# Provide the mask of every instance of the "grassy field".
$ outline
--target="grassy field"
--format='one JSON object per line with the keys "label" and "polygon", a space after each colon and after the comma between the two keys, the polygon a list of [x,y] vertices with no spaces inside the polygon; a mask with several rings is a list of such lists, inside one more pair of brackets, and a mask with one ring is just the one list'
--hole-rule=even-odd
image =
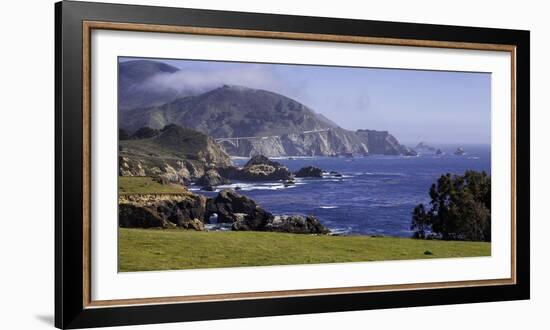
{"label": "grassy field", "polygon": [[181,193],[186,191],[184,187],[180,185],[174,184],[161,184],[150,177],[135,177],[119,176],[118,180],[119,186],[119,193],[123,194],[126,193],[132,194],[139,193]]}
{"label": "grassy field", "polygon": [[119,228],[119,272],[132,271],[232,267],[346,262],[440,258],[486,256],[491,255],[490,243],[423,240],[404,238],[372,237],[366,236],[323,236],[277,233],[259,232],[201,232],[182,230],[129,229]]}

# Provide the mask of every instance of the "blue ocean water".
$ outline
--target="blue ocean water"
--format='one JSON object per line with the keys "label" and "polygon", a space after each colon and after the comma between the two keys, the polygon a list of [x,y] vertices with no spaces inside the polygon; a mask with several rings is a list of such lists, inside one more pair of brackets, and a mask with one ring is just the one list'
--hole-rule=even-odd
{"label": "blue ocean water", "polygon": [[[286,187],[280,182],[251,183],[235,182],[230,185],[218,187],[218,191],[223,188],[240,186],[241,193],[255,200],[264,208],[274,214],[296,214],[313,215],[334,232],[345,234],[363,234],[407,237],[411,235],[410,226],[412,209],[419,203],[429,203],[429,187],[444,173],[462,174],[467,170],[483,170],[490,174],[491,162],[489,146],[464,146],[466,154],[462,156],[453,155],[457,146],[443,146],[444,155],[438,157],[432,153],[421,154],[417,157],[391,156],[376,155],[351,159],[328,157],[286,158],[274,159],[283,164],[293,171],[309,165],[319,167],[326,171],[336,171],[342,174],[342,178],[327,174],[322,178],[298,178],[294,186]],[[237,166],[244,165],[248,159],[233,159]],[[206,195],[213,196],[216,192],[200,192]]]}

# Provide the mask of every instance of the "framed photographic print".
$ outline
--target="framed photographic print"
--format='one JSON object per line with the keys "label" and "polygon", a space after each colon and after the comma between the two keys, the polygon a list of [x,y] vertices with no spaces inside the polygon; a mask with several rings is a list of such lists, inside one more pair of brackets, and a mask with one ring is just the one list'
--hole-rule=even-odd
{"label": "framed photographic print", "polygon": [[56,5],[56,327],[72,328],[169,322],[524,299],[529,299],[529,31],[340,19],[62,1]]}

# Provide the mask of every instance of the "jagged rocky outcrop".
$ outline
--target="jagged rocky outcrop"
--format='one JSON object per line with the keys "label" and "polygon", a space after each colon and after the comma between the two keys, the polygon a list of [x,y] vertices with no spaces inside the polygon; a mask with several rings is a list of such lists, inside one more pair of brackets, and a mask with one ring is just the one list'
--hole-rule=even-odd
{"label": "jagged rocky outcrop", "polygon": [[217,213],[219,222],[227,222],[232,223],[232,230],[239,231],[265,231],[282,232],[302,234],[327,234],[331,232],[313,216],[303,216],[299,215],[283,216],[275,216],[261,208],[258,204],[249,198],[239,194],[232,190],[227,189],[220,192],[217,197],[208,201],[208,211]]}
{"label": "jagged rocky outcrop", "polygon": [[365,130],[357,130],[356,133],[366,144],[371,154],[393,155],[397,155],[416,156],[417,154],[415,150],[411,148],[401,145],[397,139],[391,134],[387,131]]}
{"label": "jagged rocky outcrop", "polygon": [[227,167],[233,165],[229,156],[213,139],[202,133],[171,124],[159,130],[146,127],[140,129],[126,139],[119,141],[119,176],[149,176],[159,178],[166,182],[185,183],[201,178],[211,169],[217,166]]}
{"label": "jagged rocky outcrop", "polygon": [[179,227],[200,230],[204,230],[203,221],[205,217],[207,198],[203,196],[187,192],[189,193],[171,194],[121,194],[119,197],[119,226],[133,228],[148,228],[155,227],[168,228]]}
{"label": "jagged rocky outcrop", "polygon": [[147,176],[159,179],[162,183],[175,183],[186,184],[194,180],[203,176],[205,172],[205,166],[202,162],[175,159],[151,157],[140,155],[127,154],[125,153],[119,156],[119,176]]}
{"label": "jagged rocky outcrop", "polygon": [[319,168],[312,166],[306,166],[297,171],[295,174],[296,177],[319,177],[317,178],[323,177],[323,170]]}
{"label": "jagged rocky outcrop", "polygon": [[247,181],[264,181],[285,180],[289,180],[293,178],[293,175],[287,167],[262,155],[256,155],[249,160],[242,169],[228,168],[228,167],[220,169],[220,172],[225,174],[224,175],[231,179]]}
{"label": "jagged rocky outcrop", "polygon": [[316,217],[312,216],[307,216],[295,215],[293,216],[275,216],[272,221],[268,223],[265,227],[264,231],[285,232],[297,233],[304,234],[327,234],[331,231],[323,225]]}
{"label": "jagged rocky outcrop", "polygon": [[295,233],[326,234],[331,232],[315,218],[311,216],[292,215],[288,216],[275,216],[264,209],[253,200],[230,189],[224,189],[215,198],[209,198],[189,192],[173,194],[120,194],[119,199],[119,226],[129,228],[180,228],[198,230],[205,230],[205,226],[216,215],[217,222],[231,224],[232,230],[241,231],[269,231]]}
{"label": "jagged rocky outcrop", "polygon": [[233,230],[259,230],[264,227],[273,217],[273,215],[262,208],[253,200],[230,189],[224,189],[214,198],[209,200],[207,205],[208,213],[211,214],[216,213],[218,217],[218,222],[223,223],[233,223]]}
{"label": "jagged rocky outcrop", "polygon": [[196,179],[196,184],[203,186],[215,186],[227,184],[231,183],[231,182],[228,178],[222,177],[216,169],[211,169],[207,170],[203,176],[201,176],[197,181]]}
{"label": "jagged rocky outcrop", "polygon": [[465,149],[462,147],[458,147],[454,153],[454,154],[458,156],[462,156],[466,154]]}

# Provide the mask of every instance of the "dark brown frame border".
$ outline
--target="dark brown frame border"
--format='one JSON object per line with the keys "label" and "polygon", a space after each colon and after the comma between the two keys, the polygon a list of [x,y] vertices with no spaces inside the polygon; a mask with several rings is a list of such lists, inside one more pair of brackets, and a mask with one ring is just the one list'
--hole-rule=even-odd
{"label": "dark brown frame border", "polygon": [[[529,33],[525,31],[505,30],[290,16],[89,3],[64,1],[56,5],[56,326],[61,327],[80,327],[145,323],[318,312],[516,299],[529,298],[529,47]],[[92,29],[98,29],[211,35],[411,46],[507,51],[512,55],[512,212],[512,278],[506,279],[416,284],[230,294],[100,301],[90,300],[90,124],[90,38]],[[77,163],[83,164],[81,170],[70,168]],[[242,306],[249,306],[252,310],[243,310]],[[79,176],[81,184],[74,182]],[[214,305],[222,310],[212,310]]]}

